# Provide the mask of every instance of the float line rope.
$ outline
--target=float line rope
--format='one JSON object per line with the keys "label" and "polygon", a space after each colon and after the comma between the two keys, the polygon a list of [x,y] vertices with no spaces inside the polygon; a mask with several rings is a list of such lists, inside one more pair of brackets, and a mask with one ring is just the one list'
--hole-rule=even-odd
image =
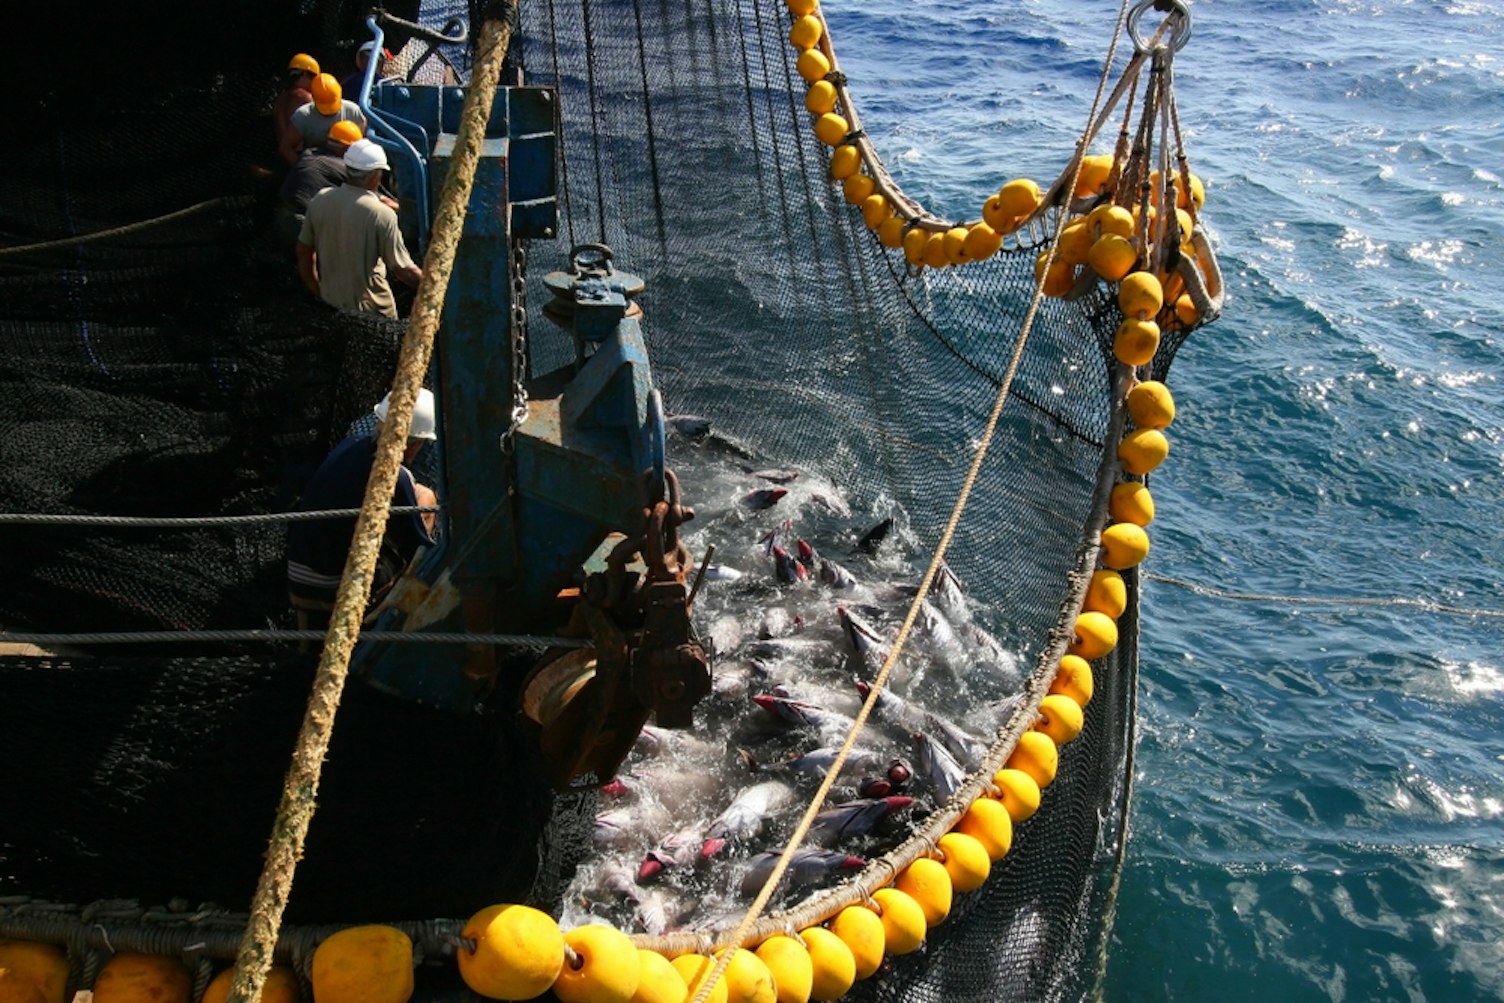
{"label": "float line rope", "polygon": [[274,954],[283,915],[316,801],[319,779],[369,591],[416,399],[427,371],[471,195],[475,173],[511,33],[510,0],[489,5],[477,44],[475,64],[461,114],[453,160],[435,213],[428,257],[398,361],[387,422],[382,422],[375,459],[308,704],[284,786],[283,794],[237,959],[228,1003],[251,1003],[259,998]]}
{"label": "float line rope", "polygon": [[[287,642],[319,641],[325,639],[328,631],[309,629],[229,629],[225,630],[179,630],[78,633],[16,633],[0,631],[0,643],[59,645],[196,642],[215,642],[234,643],[252,641]],[[473,634],[461,632],[431,632],[378,630],[361,632],[358,640],[382,643],[475,644],[532,649],[593,647],[593,642],[589,638],[509,634]]]}
{"label": "float line rope", "polygon": [[1443,614],[1504,619],[1504,611],[1448,605],[1431,600],[1396,596],[1384,597],[1306,596],[1297,595],[1241,592],[1224,590],[1174,577],[1149,573],[1142,576],[1149,580],[1176,586],[1201,595],[1227,600],[1297,605],[1369,607],[1404,607]]}
{"label": "float line rope", "polygon": [[77,236],[23,245],[0,248],[0,257],[38,251],[57,249],[136,232],[191,215],[217,205],[234,206],[248,205],[252,200],[247,196],[222,196],[203,201],[170,213],[124,225]]}
{"label": "float line rope", "polygon": [[[928,566],[897,635],[850,730],[765,883],[729,939],[730,946],[740,946],[767,905],[827,797],[857,741],[898,660],[964,512],[999,423],[1043,297],[1043,277],[1041,273],[1020,329],[1019,337],[967,473]],[[1093,101],[1092,118],[1108,82],[1112,63],[1130,0],[1123,0],[1118,22]],[[731,960],[734,951],[725,950],[691,1002],[703,1003]],[[1045,270],[1057,251],[1059,234],[1065,225],[1065,214],[1059,215]],[[1089,136],[1082,134],[1082,147],[1089,142]]]}

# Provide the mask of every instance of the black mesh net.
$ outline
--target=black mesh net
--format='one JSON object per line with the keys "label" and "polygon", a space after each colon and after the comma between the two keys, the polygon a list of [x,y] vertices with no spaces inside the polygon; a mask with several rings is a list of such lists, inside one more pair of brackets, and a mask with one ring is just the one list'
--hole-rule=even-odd
{"label": "black mesh net", "polygon": [[[330,444],[383,393],[402,326],[335,313],[308,299],[269,231],[271,137],[266,115],[285,54],[348,48],[364,12],[349,4],[252,3],[142,28],[139,9],[110,33],[71,33],[53,59],[72,74],[30,91],[14,63],[0,69],[7,93],[28,92],[0,201],[0,245],[60,239],[209,203],[170,223],[0,260],[1,511],[220,516],[285,510]],[[1031,293],[1036,247],[1010,247],[988,262],[912,276],[899,253],[883,249],[826,176],[827,151],[811,135],[787,40],[788,12],[778,0],[527,1],[513,52],[529,83],[558,86],[563,129],[560,241],[532,246],[530,303],[548,299],[537,280],[579,242],[609,243],[619,266],[648,280],[643,305],[655,376],[670,410],[701,415],[767,457],[817,470],[875,509],[886,503],[906,513],[913,539],[936,541],[1012,357]],[[50,763],[0,787],[0,891],[66,898],[183,896],[241,907],[248,900],[311,673],[307,658],[174,647],[94,659],[0,660],[4,761]],[[508,896],[545,904],[582,838],[588,803],[558,806],[530,780],[530,752],[494,717],[456,727],[357,688],[345,710],[291,920],[456,916]],[[1137,634],[1130,611],[1116,653],[1101,662],[1085,733],[1065,750],[1060,776],[985,890],[965,897],[919,955],[900,959],[855,992],[873,1000],[1069,999],[1086,991],[1122,796]],[[968,511],[947,556],[997,634],[1032,659],[1057,619],[1083,534],[1108,425],[1113,302],[1100,295],[1042,304]],[[0,624],[43,631],[286,625],[281,527],[175,531],[0,525],[9,587],[0,594]],[[573,346],[535,326],[529,344],[535,373],[568,360]],[[123,88],[117,50],[100,38],[142,40]],[[75,119],[63,110],[86,97],[99,112]],[[1155,361],[1162,374],[1180,342],[1172,335]]]}

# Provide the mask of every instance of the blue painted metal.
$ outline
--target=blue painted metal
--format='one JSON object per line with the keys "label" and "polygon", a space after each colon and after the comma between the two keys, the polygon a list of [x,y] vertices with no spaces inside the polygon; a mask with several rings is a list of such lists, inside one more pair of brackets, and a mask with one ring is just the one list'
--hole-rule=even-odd
{"label": "blue painted metal", "polygon": [[[529,417],[508,443],[501,441],[512,420],[511,269],[513,238],[552,235],[557,223],[553,94],[535,89],[511,87],[494,105],[449,286],[435,354],[434,387],[439,404],[442,477],[436,487],[445,506],[441,540],[404,584],[409,598],[384,615],[382,627],[536,633],[554,630],[558,590],[578,582],[581,568],[611,531],[641,532],[645,469],[662,470],[662,404],[654,408],[651,369],[642,331],[618,285],[584,275],[573,286],[573,321],[578,341],[591,347],[576,363],[528,381]],[[358,650],[354,669],[376,686],[431,705],[467,713],[490,681],[476,677],[489,654],[449,647],[375,646]],[[382,86],[376,92],[406,117],[442,129],[463,96],[454,88]],[[439,131],[431,155],[431,183],[437,192],[454,147],[454,135]],[[548,334],[540,323],[532,337]]]}
{"label": "blue painted metal", "polygon": [[[357,105],[368,118],[368,136],[384,148],[399,155],[403,164],[412,172],[418,213],[417,242],[420,256],[426,248],[431,218],[427,170],[427,135],[423,135],[420,141],[424,147],[421,153],[408,138],[370,103],[371,86],[378,59],[370,59],[364,75]],[[366,23],[373,36],[375,50],[380,51],[383,45],[384,35],[375,17],[367,16]],[[403,122],[404,125],[416,127],[415,123]]]}

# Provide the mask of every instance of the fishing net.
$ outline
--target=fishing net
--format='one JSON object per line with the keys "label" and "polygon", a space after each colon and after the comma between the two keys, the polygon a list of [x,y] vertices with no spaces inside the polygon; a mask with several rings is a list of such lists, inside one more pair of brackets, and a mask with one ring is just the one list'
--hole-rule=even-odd
{"label": "fishing net", "polygon": [[[894,513],[918,557],[937,542],[1020,339],[1050,218],[1024,228],[989,261],[919,272],[878,241],[826,174],[830,150],[811,135],[784,4],[770,0],[537,0],[523,5],[512,57],[530,84],[558,87],[562,130],[559,240],[530,247],[530,303],[549,299],[539,280],[579,243],[608,243],[620,267],[647,279],[642,305],[655,378],[670,411],[706,417],[717,436],[840,485],[860,512]],[[0,245],[61,239],[194,208],[166,223],[0,259],[1,511],[12,513],[226,515],[286,511],[321,456],[386,388],[402,325],[331,312],[301,292],[290,255],[270,237],[272,64],[290,52],[352,49],[364,12],[352,4],[255,4],[145,31],[126,23],[113,28],[144,43],[125,88],[101,32],[58,39],[57,62],[72,68],[22,110],[0,207]],[[15,764],[45,748],[57,771],[0,787],[0,892],[62,899],[186,897],[240,907],[248,900],[310,675],[309,657],[174,646],[96,658],[0,659],[0,698],[9,708],[0,756]],[[368,693],[341,709],[341,733],[289,919],[294,922],[462,916],[491,901],[524,899],[552,908],[594,812],[590,798],[554,798],[537,784],[529,752],[497,717],[448,728]],[[1113,451],[1115,301],[1100,288],[1074,300],[1044,299],[1010,384],[997,435],[947,555],[985,626],[1042,673],[1095,541],[1092,522],[1102,456]],[[853,991],[859,999],[942,1000],[1071,998],[1085,993],[1108,896],[1131,743],[1137,604],[1129,603],[1115,651],[1101,661],[1083,735],[1063,749],[1059,776],[984,889],[962,897],[919,954],[898,958]],[[287,626],[279,524],[176,531],[0,525],[10,587],[0,594],[0,624],[39,631]],[[532,373],[570,361],[574,346],[535,324],[528,340]],[[1149,372],[1164,375],[1187,330],[1170,324]],[[400,735],[371,770],[358,752]],[[81,120],[63,110],[85,98],[102,110]],[[457,10],[436,4],[421,15],[436,26]],[[13,64],[0,70],[8,92],[24,87]]]}

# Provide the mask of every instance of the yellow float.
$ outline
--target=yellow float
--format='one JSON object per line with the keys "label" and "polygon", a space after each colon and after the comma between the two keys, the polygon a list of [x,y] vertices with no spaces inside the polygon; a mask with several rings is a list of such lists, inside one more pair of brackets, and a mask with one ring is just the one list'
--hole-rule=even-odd
{"label": "yellow float", "polygon": [[1040,721],[1034,726],[1036,730],[1049,736],[1058,746],[1067,744],[1079,735],[1084,725],[1084,715],[1079,703],[1067,696],[1059,694],[1048,694],[1040,702]]}
{"label": "yellow float", "polygon": [[587,925],[574,928],[564,934],[565,943],[575,957],[566,961],[552,986],[553,993],[563,1003],[628,1003],[636,992],[640,976],[640,967],[635,946],[625,934],[611,927],[596,925]]}
{"label": "yellow float", "polygon": [[1123,522],[1110,525],[1103,530],[1101,537],[1101,562],[1107,568],[1120,571],[1136,566],[1147,557],[1150,547],[1149,537],[1143,528],[1132,523]]}
{"label": "yellow float", "polygon": [[1094,677],[1089,663],[1079,656],[1066,654],[1062,658],[1055,680],[1051,684],[1049,693],[1063,695],[1076,702],[1078,706],[1085,708],[1089,703],[1094,693]]}
{"label": "yellow float", "polygon": [[1041,788],[1034,776],[1027,772],[1014,766],[1007,766],[994,773],[993,784],[998,790],[997,798],[1007,810],[1011,820],[1015,825],[1028,819],[1036,813],[1041,803]]}
{"label": "yellow float", "polygon": [[944,921],[949,914],[952,902],[952,888],[949,876],[941,863],[929,858],[922,857],[913,861],[898,876],[893,886],[909,896],[920,906],[927,927],[933,927]]}
{"label": "yellow float", "polygon": [[814,975],[813,965],[808,951],[801,942],[788,936],[776,935],[762,942],[753,953],[764,962],[772,974],[778,1003],[806,1003],[810,998]]}
{"label": "yellow float", "polygon": [[843,996],[850,990],[856,979],[855,959],[850,949],[836,934],[825,928],[816,926],[801,931],[800,936],[803,940],[811,962],[812,976],[810,999],[818,1001],[833,1001]]}
{"label": "yellow float", "polygon": [[555,921],[545,913],[527,906],[499,904],[478,911],[462,928],[460,937],[474,943],[474,948],[461,946],[456,957],[461,976],[467,985],[480,995],[500,1000],[527,1000],[539,996],[551,986],[561,972],[565,957],[565,940]]}

